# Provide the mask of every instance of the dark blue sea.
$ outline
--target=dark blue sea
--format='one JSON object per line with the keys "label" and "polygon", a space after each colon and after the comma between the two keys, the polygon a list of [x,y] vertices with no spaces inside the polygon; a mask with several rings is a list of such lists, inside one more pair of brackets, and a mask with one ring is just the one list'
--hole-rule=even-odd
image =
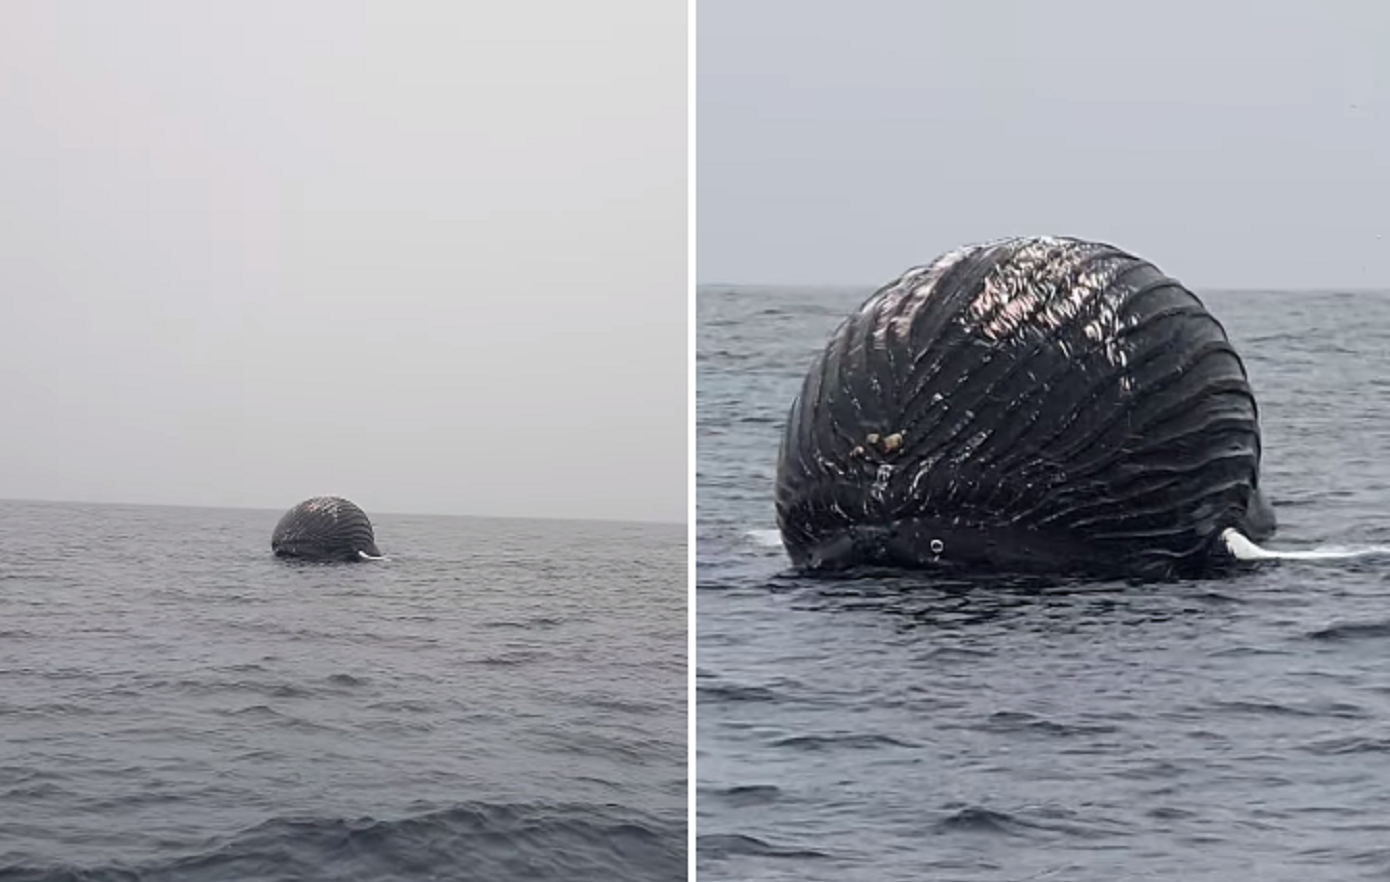
{"label": "dark blue sea", "polygon": [[1159,585],[1077,584],[1043,591],[957,587],[920,576],[814,583],[791,576],[775,530],[772,484],[782,421],[814,354],[870,290],[703,287],[697,304],[697,866],[701,882],[791,880],[1062,880],[1066,882],[1390,879],[1390,541],[1390,293],[1285,292],[1201,293],[1243,355],[1260,405],[1265,450],[1263,478],[1282,523],[1270,548],[1317,552],[1318,561],[1281,561],[1228,580]]}
{"label": "dark blue sea", "polygon": [[0,502],[0,880],[605,880],[684,880],[687,866],[687,547],[684,526],[373,515],[379,546],[391,560],[347,566],[294,564],[272,558],[268,540],[281,512]]}

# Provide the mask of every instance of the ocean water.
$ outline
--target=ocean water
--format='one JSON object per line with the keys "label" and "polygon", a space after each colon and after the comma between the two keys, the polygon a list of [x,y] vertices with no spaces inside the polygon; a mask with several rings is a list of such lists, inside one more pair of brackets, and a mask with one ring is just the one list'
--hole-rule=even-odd
{"label": "ocean water", "polygon": [[269,535],[282,512],[0,502],[0,880],[673,880],[687,877],[687,609],[685,528],[678,526],[372,515],[386,561],[352,566],[296,564],[271,557]]}
{"label": "ocean water", "polygon": [[1349,880],[1390,878],[1390,424],[1390,293],[1201,292],[1242,353],[1260,404],[1264,443],[1263,480],[1282,523],[1269,548],[1327,552],[1332,559],[1276,562],[1229,580],[1147,586],[1078,583],[1045,592],[951,586],[919,575],[821,583],[792,577],[777,538],[771,488],[782,420],[813,355],[869,290],[703,287],[697,303],[697,867],[700,880],[1131,880]]}

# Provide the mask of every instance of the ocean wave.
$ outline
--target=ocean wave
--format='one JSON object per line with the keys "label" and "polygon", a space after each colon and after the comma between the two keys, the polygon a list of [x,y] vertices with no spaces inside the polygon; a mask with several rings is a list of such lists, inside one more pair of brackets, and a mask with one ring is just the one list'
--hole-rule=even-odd
{"label": "ocean wave", "polygon": [[711,685],[697,684],[697,697],[700,702],[722,702],[731,703],[754,702],[778,702],[785,698],[775,690],[764,686],[729,683],[720,683]]}
{"label": "ocean wave", "polygon": [[0,882],[209,882],[265,880],[393,880],[404,879],[564,880],[571,882],[586,880],[673,880],[686,878],[686,822],[665,820],[617,806],[523,804],[464,804],[393,820],[366,818],[278,817],[222,840],[208,841],[194,852],[158,864],[93,866],[39,865],[14,861],[13,854],[0,862]]}
{"label": "ocean wave", "polygon": [[1365,753],[1390,753],[1390,739],[1361,736],[1324,739],[1304,746],[1304,750],[1318,755],[1331,756]]}
{"label": "ocean wave", "polygon": [[764,806],[778,801],[782,796],[782,790],[775,785],[760,784],[738,785],[726,787],[699,787],[698,798],[702,801],[706,799],[715,799],[731,807]]}
{"label": "ocean wave", "polygon": [[724,859],[734,856],[745,856],[787,858],[824,858],[830,856],[825,852],[809,849],[779,846],[753,836],[738,834],[706,834],[697,836],[697,849],[703,859]]}
{"label": "ocean wave", "polygon": [[1314,640],[1334,641],[1376,639],[1390,638],[1390,620],[1378,620],[1362,622],[1344,622],[1335,624],[1310,632],[1307,637]]}
{"label": "ocean wave", "polygon": [[1091,736],[1119,733],[1119,727],[1110,723],[1089,723],[1063,722],[1042,717],[1027,712],[1005,711],[996,711],[982,721],[965,724],[960,727],[995,733],[1025,733],[1060,737]]}
{"label": "ocean wave", "polygon": [[772,742],[771,746],[775,748],[791,748],[806,751],[819,751],[839,748],[852,749],[874,749],[884,747],[915,747],[920,746],[888,735],[872,734],[843,733],[828,735],[799,735],[783,737]]}
{"label": "ocean wave", "polygon": [[[992,834],[1014,837],[1059,836],[1092,839],[1120,835],[1124,832],[1117,825],[1087,824],[1063,817],[1047,817],[1042,814],[1030,817],[980,806],[964,806],[949,812],[934,823],[934,830],[939,833],[969,833]],[[1063,816],[1071,813],[1061,812]]]}

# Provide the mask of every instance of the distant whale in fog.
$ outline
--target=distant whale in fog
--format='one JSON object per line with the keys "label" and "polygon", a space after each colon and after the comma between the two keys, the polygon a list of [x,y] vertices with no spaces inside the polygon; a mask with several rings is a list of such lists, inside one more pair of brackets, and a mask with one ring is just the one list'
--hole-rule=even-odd
{"label": "distant whale in fog", "polygon": [[372,524],[363,510],[353,503],[340,497],[324,496],[309,499],[290,509],[279,521],[272,536],[271,546],[275,556],[316,561],[335,561],[354,562],[382,557],[376,545]]}
{"label": "distant whale in fog", "polygon": [[952,251],[877,291],[841,325],[815,360],[791,409],[778,456],[775,505],[784,546],[796,567],[809,573],[863,565],[1150,578],[1197,576],[1220,570],[1274,531],[1275,517],[1259,486],[1261,443],[1258,410],[1241,358],[1198,298],[1151,264],[1107,244],[1041,236],[1003,240]]}

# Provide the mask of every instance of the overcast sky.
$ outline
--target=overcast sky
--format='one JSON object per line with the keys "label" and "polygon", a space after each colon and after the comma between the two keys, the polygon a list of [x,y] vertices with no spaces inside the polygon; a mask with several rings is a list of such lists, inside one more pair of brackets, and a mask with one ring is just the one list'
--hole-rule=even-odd
{"label": "overcast sky", "polygon": [[285,508],[310,495],[340,492],[372,511],[683,521],[686,514],[686,14],[683,4],[632,0],[527,3],[411,2],[61,2],[18,0],[4,3],[0,46],[0,497]]}
{"label": "overcast sky", "polygon": [[698,279],[706,283],[880,283],[959,244],[1010,235],[1044,233],[1100,238],[1138,253],[1195,287],[1390,287],[1390,4],[1376,0],[1119,3],[1108,0],[991,3],[978,0],[759,0],[701,0],[698,6],[697,139]]}

